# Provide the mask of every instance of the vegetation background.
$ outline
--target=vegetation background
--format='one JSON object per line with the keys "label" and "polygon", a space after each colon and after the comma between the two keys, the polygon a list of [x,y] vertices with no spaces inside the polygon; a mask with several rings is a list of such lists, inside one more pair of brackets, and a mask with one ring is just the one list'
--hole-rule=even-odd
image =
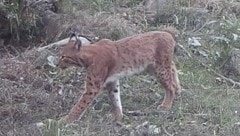
{"label": "vegetation background", "polygon": [[[36,0],[0,0],[0,136],[76,136],[80,135],[91,136],[125,135],[129,136],[212,136],[240,136],[240,65],[240,0],[234,0]],[[156,108],[162,100],[164,93],[163,88],[157,83],[153,77],[143,74],[122,80],[121,93],[124,115],[123,126],[115,127],[112,123],[111,107],[108,102],[107,93],[103,93],[86,112],[82,119],[64,127],[59,127],[55,121],[67,113],[83,92],[83,81],[85,73],[84,69],[78,68],[70,68],[66,70],[61,70],[53,66],[52,58],[58,55],[58,48],[49,48],[39,51],[41,47],[68,37],[70,32],[74,30],[94,41],[104,38],[116,40],[135,34],[153,30],[159,30],[168,26],[172,26],[179,30],[177,38],[177,50],[175,60],[183,92],[176,100],[172,109],[167,111],[157,111]]]}

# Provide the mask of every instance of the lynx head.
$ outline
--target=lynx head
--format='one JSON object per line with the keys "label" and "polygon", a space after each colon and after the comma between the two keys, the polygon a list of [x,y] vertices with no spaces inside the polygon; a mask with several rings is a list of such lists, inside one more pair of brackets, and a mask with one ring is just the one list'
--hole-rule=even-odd
{"label": "lynx head", "polygon": [[[75,33],[72,33],[70,37],[69,42],[61,49],[60,54],[59,62],[58,62],[57,66],[61,68],[66,68],[72,66],[81,66],[81,65],[78,59],[78,55],[80,51],[80,49],[82,45],[81,41],[77,36]],[[75,38],[75,40],[72,39]]]}

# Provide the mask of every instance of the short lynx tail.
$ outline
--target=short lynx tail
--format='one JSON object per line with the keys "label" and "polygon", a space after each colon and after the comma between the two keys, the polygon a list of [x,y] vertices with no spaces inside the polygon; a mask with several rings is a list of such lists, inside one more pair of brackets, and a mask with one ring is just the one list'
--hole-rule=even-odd
{"label": "short lynx tail", "polygon": [[[176,43],[177,39],[178,38],[176,38],[179,33],[179,32],[175,27],[169,26],[161,30],[163,31],[171,34],[173,38],[175,41]],[[174,51],[174,53],[176,53],[178,49],[177,45],[178,47],[178,44],[175,44]]]}
{"label": "short lynx tail", "polygon": [[170,33],[175,40],[176,40],[177,35],[179,32],[177,29],[171,26],[167,27],[161,30],[169,33]]}

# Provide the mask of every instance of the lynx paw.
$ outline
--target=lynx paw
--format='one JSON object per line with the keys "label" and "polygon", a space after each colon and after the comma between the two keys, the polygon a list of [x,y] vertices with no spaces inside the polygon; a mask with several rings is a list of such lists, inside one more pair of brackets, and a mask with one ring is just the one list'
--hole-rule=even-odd
{"label": "lynx paw", "polygon": [[169,105],[162,104],[158,106],[157,109],[158,110],[163,111],[167,111],[167,110],[171,109],[171,107],[173,106]]}

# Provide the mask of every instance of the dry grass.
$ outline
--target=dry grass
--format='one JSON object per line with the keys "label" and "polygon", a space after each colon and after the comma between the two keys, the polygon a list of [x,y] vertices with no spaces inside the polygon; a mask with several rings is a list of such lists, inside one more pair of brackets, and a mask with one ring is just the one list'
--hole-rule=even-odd
{"label": "dry grass", "polygon": [[[76,76],[74,72],[69,72],[63,76],[58,76],[58,80],[54,80],[56,75],[50,74],[51,72],[47,70],[41,69],[36,69],[35,66],[28,62],[20,61],[16,59],[5,58],[0,60],[1,65],[0,68],[0,92],[1,90],[0,100],[1,129],[0,134],[5,135],[13,133],[21,135],[23,134],[35,132],[36,127],[34,124],[45,119],[50,118],[58,118],[63,112],[68,110],[74,99],[74,96],[78,96],[80,92],[75,90],[78,90],[82,87],[82,84],[81,75]],[[62,96],[58,93],[62,88],[63,93],[68,92],[68,96]],[[69,85],[66,87],[61,84]],[[62,83],[57,81],[61,79]]]}
{"label": "dry grass", "polygon": [[[124,112],[124,118],[123,122],[124,126],[117,129],[111,126],[112,123],[110,109],[108,102],[106,93],[102,94],[96,101],[97,101],[84,116],[84,118],[62,129],[62,135],[76,135],[80,134],[85,135],[158,135],[168,135],[170,134],[178,136],[191,135],[207,136],[218,135],[229,135],[236,136],[240,134],[239,127],[239,121],[240,103],[239,99],[240,95],[239,90],[235,89],[231,89],[226,85],[223,84],[219,86],[215,82],[215,77],[211,75],[208,71],[203,68],[194,69],[196,64],[187,64],[183,68],[184,70],[180,76],[181,84],[185,89],[180,97],[177,98],[172,109],[168,111],[157,111],[156,108],[162,100],[164,92],[154,79],[145,75],[141,75],[128,79],[123,80],[121,88],[122,90],[122,97]],[[191,65],[191,71],[187,70]],[[135,116],[131,111],[134,111]]]}
{"label": "dry grass", "polygon": [[[121,80],[122,99],[124,112],[123,127],[115,127],[112,123],[111,110],[106,92],[99,96],[86,113],[82,119],[62,128],[58,128],[54,121],[50,123],[48,119],[57,119],[67,113],[82,92],[83,86],[82,82],[84,74],[80,77],[80,73],[75,75],[76,69],[69,69],[63,72],[62,75],[56,78],[50,74],[49,70],[36,69],[30,63],[22,62],[12,59],[2,59],[0,71],[1,82],[1,101],[0,105],[1,123],[1,135],[43,135],[50,136],[59,133],[64,136],[85,135],[91,136],[96,135],[100,136],[111,135],[168,135],[170,134],[178,136],[189,135],[210,136],[215,135],[219,136],[229,135],[236,136],[240,134],[239,126],[240,98],[239,90],[233,89],[225,84],[217,84],[213,75],[206,69],[191,60],[183,62],[177,65],[182,68],[179,76],[184,90],[179,98],[177,98],[172,109],[168,111],[157,111],[156,108],[162,101],[164,92],[160,85],[156,82],[154,78],[144,74],[127,79]],[[63,87],[63,95],[59,95],[60,88]],[[44,124],[39,126],[40,121]],[[54,70],[60,72],[56,69]]]}

